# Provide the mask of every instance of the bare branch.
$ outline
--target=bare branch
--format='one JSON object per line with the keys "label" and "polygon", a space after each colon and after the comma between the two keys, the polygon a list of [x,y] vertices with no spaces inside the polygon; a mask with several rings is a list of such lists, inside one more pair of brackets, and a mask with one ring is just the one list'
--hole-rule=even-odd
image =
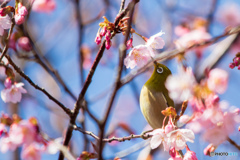
{"label": "bare branch", "polygon": [[[114,141],[123,142],[127,140],[128,140],[128,141],[132,139],[141,138],[145,140],[153,136],[149,134],[148,134],[144,132],[142,134],[138,135],[132,134],[128,136],[124,137],[118,137],[106,138],[102,139],[103,142],[107,142],[110,143]],[[75,125],[72,126],[74,130],[80,131],[81,133],[86,134],[91,136],[95,139],[99,141],[100,139],[99,137],[92,132],[83,130],[82,128],[78,127]]]}
{"label": "bare branch", "polygon": [[12,60],[10,57],[11,56],[6,55],[5,56],[7,59],[10,65],[13,66],[13,67],[18,74],[19,72],[20,76],[21,76],[27,81],[28,81],[30,85],[32,85],[35,89],[39,90],[45,94],[48,98],[54,102],[64,110],[66,114],[68,114],[70,117],[72,114],[72,113],[70,109],[66,107],[60,102],[56,99],[49,93],[43,88],[40,87],[36,84],[25,74],[24,73]]}

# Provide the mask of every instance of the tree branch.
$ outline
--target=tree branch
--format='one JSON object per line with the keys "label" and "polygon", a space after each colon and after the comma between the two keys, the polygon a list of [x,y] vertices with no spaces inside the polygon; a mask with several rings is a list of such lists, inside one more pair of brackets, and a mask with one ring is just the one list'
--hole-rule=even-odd
{"label": "tree branch", "polygon": [[10,57],[11,56],[6,55],[5,56],[7,59],[9,63],[14,69],[16,72],[20,74],[20,76],[22,76],[25,80],[29,82],[29,84],[33,86],[35,89],[39,90],[45,94],[48,98],[54,102],[64,110],[66,114],[68,114],[70,117],[72,114],[72,113],[70,109],[66,107],[60,102],[56,99],[49,93],[43,88],[40,87],[36,84],[25,74],[24,73],[12,60]]}
{"label": "tree branch", "polygon": [[228,139],[226,140],[230,141],[228,142],[237,148],[239,150],[240,150],[240,146],[234,141],[228,137]]}
{"label": "tree branch", "polygon": [[[144,132],[142,134],[138,135],[132,134],[128,136],[122,137],[118,137],[106,138],[102,139],[103,142],[107,142],[110,143],[114,141],[123,142],[127,140],[130,141],[128,140],[139,138],[145,139],[144,140],[149,138],[153,136],[149,134],[148,134]],[[95,139],[99,141],[100,139],[99,137],[92,132],[83,130],[82,128],[78,127],[75,125],[72,126],[74,130],[78,131],[84,134],[89,135]]]}

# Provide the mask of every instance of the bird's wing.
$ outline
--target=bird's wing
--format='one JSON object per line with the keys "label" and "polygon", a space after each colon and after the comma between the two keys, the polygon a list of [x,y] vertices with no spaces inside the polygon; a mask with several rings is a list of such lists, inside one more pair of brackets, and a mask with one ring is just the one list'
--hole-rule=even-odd
{"label": "bird's wing", "polygon": [[153,128],[161,128],[163,123],[164,115],[160,112],[163,110],[167,108],[168,107],[166,97],[164,96],[162,92],[157,92],[152,90],[146,89],[148,88],[144,86],[142,89],[140,96],[140,102],[141,110],[145,118],[148,122]]}

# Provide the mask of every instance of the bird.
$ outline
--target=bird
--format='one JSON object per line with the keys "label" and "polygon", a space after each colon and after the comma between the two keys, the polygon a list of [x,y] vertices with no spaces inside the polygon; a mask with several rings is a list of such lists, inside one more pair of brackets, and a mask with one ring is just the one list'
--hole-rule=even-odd
{"label": "bird", "polygon": [[140,101],[140,105],[141,111],[146,120],[153,129],[161,128],[163,123],[163,120],[165,116],[161,113],[161,111],[166,109],[166,108],[171,106],[174,107],[174,101],[169,97],[169,93],[166,87],[165,88],[165,83],[168,77],[172,74],[169,68],[166,66],[162,64],[155,61],[154,62],[154,70],[151,76],[148,81],[144,84],[141,90],[139,101]]}

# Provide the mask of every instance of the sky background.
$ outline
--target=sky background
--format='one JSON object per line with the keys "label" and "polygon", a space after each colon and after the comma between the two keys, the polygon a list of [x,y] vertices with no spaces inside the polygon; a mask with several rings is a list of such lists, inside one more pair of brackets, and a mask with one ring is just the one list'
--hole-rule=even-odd
{"label": "sky background", "polygon": [[[78,28],[74,10],[74,4],[66,0],[58,0],[56,9],[50,13],[43,13],[31,12],[28,22],[27,22],[29,30],[34,38],[36,43],[44,55],[59,72],[67,86],[71,89],[77,97],[81,90],[78,56],[79,52],[78,43]],[[190,21],[196,17],[206,18],[210,12],[212,5],[212,0],[150,0],[142,0],[136,6],[133,26],[138,33],[148,37],[162,30],[166,33],[163,38],[169,46],[160,51],[175,49],[173,42],[177,37],[173,32],[175,26],[185,21]],[[24,79],[18,79],[23,82],[29,94],[24,95],[22,102],[17,105],[6,104],[0,99],[0,110],[11,115],[16,110],[23,119],[27,119],[33,116],[37,118],[42,131],[47,134],[52,138],[56,138],[61,137],[68,124],[68,119],[64,113],[52,102],[44,95],[30,86]],[[141,113],[138,98],[141,88],[150,76],[152,71],[148,71],[135,78],[132,82],[124,86],[118,91],[110,117],[107,123],[108,128],[107,132],[121,123],[126,123],[135,134],[139,134],[146,129],[147,123]],[[116,68],[118,61],[118,44],[123,41],[123,36],[120,34],[113,38],[113,45],[110,50],[106,50],[100,63],[96,70],[91,84],[86,93],[86,98],[89,102],[89,108],[91,112],[99,118],[102,118],[106,110],[106,106],[116,74]],[[13,51],[9,50],[9,53],[30,78],[37,84],[45,89],[69,108],[73,109],[75,102],[54,80],[40,65],[33,61],[27,61],[17,58]],[[229,83],[227,91],[223,94],[219,98],[228,102],[230,106],[240,107],[239,97],[240,81],[240,71],[236,69],[231,69],[227,67],[237,53],[230,49],[219,62],[215,67],[225,69],[229,74]],[[239,156],[227,157],[207,157],[203,154],[203,150],[209,144],[202,140],[201,136],[197,135],[193,144],[188,143],[190,149],[196,152],[198,159],[210,160],[215,159],[227,159],[236,160],[240,157],[240,153],[230,144],[227,141],[218,147],[217,152],[238,152]],[[212,37],[222,34],[227,26],[219,20],[223,12],[222,7],[233,4],[240,8],[240,2],[237,0],[217,0],[216,9],[214,13],[209,32]],[[103,0],[82,0],[80,9],[84,23],[95,17],[101,12],[106,5]],[[83,29],[83,44],[91,49],[91,60],[95,58],[98,48],[94,41],[97,32],[99,27],[98,23],[104,20],[101,18],[95,22],[87,25]],[[104,157],[113,159],[119,151],[128,150],[133,146],[145,141],[141,139],[135,139],[133,140],[120,143],[107,144],[104,150]],[[79,156],[83,149],[83,138],[82,133],[74,131],[71,143],[73,156]],[[109,5],[104,15],[112,22],[117,14],[120,6],[120,0],[111,0]],[[87,115],[86,124],[87,130],[97,134],[98,130],[97,125]],[[186,54],[188,65],[194,67],[194,63],[201,63],[191,51]],[[177,64],[175,59],[164,62],[171,70],[173,74],[177,73]],[[154,154],[154,159],[165,159],[169,158],[168,152],[159,151]],[[13,151],[4,154],[0,153],[0,159],[12,160]],[[204,51],[203,59],[209,55],[216,46],[213,45],[206,48]],[[122,159],[137,159],[141,149]],[[236,132],[230,136],[233,140],[240,144],[239,135],[236,127]],[[118,128],[115,133],[120,137],[129,135],[130,134]],[[57,159],[58,155],[49,155],[43,154],[42,159]],[[134,35],[134,46],[143,43],[139,38]],[[84,67],[84,80],[89,72],[89,67]],[[126,69],[123,76],[130,72],[130,69]],[[1,82],[0,89],[5,88]],[[90,140],[95,142],[93,138],[88,136]],[[190,114],[189,108],[185,114]],[[81,116],[77,117],[80,121]],[[91,147],[90,151],[94,151]],[[100,94],[102,97],[98,98]]]}

